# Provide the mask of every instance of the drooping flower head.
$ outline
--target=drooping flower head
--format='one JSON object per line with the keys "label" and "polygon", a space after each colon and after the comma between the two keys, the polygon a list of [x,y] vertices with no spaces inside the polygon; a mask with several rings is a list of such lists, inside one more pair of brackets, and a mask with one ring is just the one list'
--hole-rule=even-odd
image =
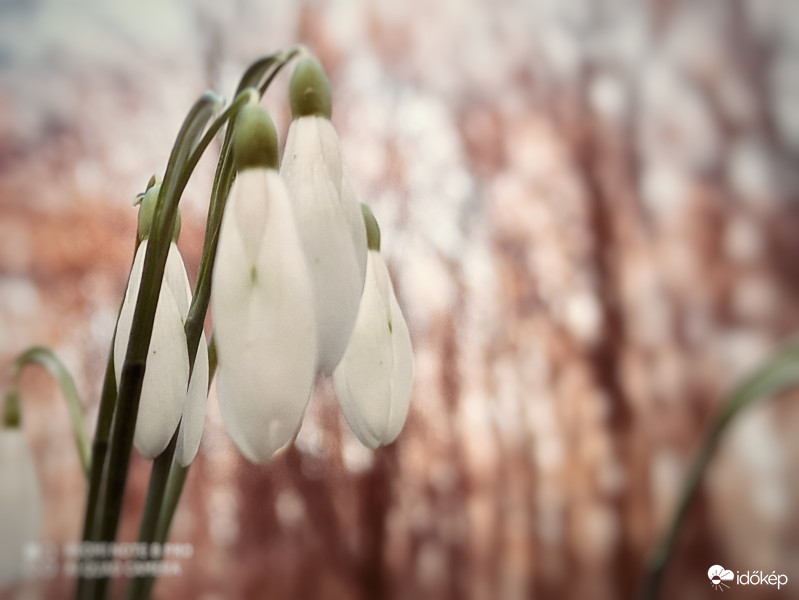
{"label": "drooping flower head", "polygon": [[241,109],[234,125],[233,153],[237,174],[230,191],[222,221],[212,284],[212,309],[218,358],[217,390],[222,418],[229,435],[245,456],[254,462],[262,463],[291,441],[299,428],[314,382],[316,359],[316,333],[311,281],[286,186],[278,173],[277,136],[272,120],[262,108],[252,104]]}
{"label": "drooping flower head", "polygon": [[0,504],[0,590],[21,580],[26,576],[24,557],[25,545],[38,541],[41,529],[41,495],[34,467],[33,459],[29,444],[21,427],[20,417],[19,396],[13,391],[7,397],[3,418],[0,422]]}
{"label": "drooping flower head", "polygon": [[318,335],[318,371],[330,374],[342,357],[354,325],[366,274],[366,234],[360,208],[342,154],[340,142],[331,122],[331,100],[329,83],[319,62],[312,58],[305,58],[298,63],[289,86],[293,120],[289,128],[281,171],[292,198],[292,204],[303,248],[307,258],[313,284],[315,310]]}
{"label": "drooping flower head", "polygon": [[[153,459],[165,450],[185,411],[193,415],[202,414],[204,418],[208,377],[208,362],[205,335],[201,337],[190,385],[188,351],[184,328],[191,300],[191,291],[185,267],[175,242],[179,234],[180,222],[177,218],[169,249],[157,305],[142,387],[133,443],[141,455]],[[142,197],[139,218],[138,234],[140,242],[136,252],[114,339],[114,362],[116,381],[119,386],[136,304],[142,282],[142,275],[153,215],[160,188],[160,184],[153,184]],[[188,447],[189,451],[177,450],[176,455],[188,464],[196,453],[202,432],[202,421],[195,416],[183,426],[183,438],[189,437],[182,447]]]}
{"label": "drooping flower head", "polygon": [[371,448],[391,443],[397,438],[406,420],[411,397],[413,376],[413,351],[409,331],[397,301],[384,259],[380,253],[380,233],[377,223],[368,207],[362,205],[368,234],[368,257],[366,279],[356,322],[345,353],[334,373],[335,389],[347,421],[361,442]]}

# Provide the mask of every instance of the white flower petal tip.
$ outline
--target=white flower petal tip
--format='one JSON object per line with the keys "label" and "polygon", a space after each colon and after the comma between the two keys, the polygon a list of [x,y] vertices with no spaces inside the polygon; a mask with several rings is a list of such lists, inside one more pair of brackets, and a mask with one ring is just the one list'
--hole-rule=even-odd
{"label": "white flower petal tip", "polygon": [[222,419],[229,436],[247,458],[255,463],[264,463],[293,439],[301,423],[314,381],[316,360],[316,327],[311,282],[285,185],[276,171],[269,169],[248,169],[239,173],[231,190],[222,223],[212,285],[212,305],[218,361],[217,391]]}
{"label": "white flower petal tip", "polygon": [[16,584],[27,576],[24,558],[24,550],[28,544],[37,542],[40,536],[42,517],[41,513],[42,501],[30,448],[22,430],[17,428],[0,430],[0,508],[0,589]]}
{"label": "white flower petal tip", "polygon": [[318,334],[318,371],[330,375],[343,355],[356,319],[365,278],[367,245],[366,232],[360,207],[344,162],[338,136],[329,120],[319,116],[304,116],[294,120],[289,128],[281,171],[291,195],[297,226],[309,267],[314,291],[314,302]]}
{"label": "white flower petal tip", "polygon": [[373,449],[393,442],[398,436],[406,420],[411,398],[413,378],[413,349],[407,325],[397,302],[384,260],[379,252],[369,250],[367,275],[357,320],[345,354],[334,373],[334,385],[345,416],[355,434],[364,445]]}
{"label": "white flower petal tip", "polygon": [[189,466],[196,456],[200,446],[204,426],[207,401],[207,394],[209,379],[209,364],[207,342],[204,332],[201,336],[189,385],[175,451],[175,459],[183,467]]}
{"label": "white flower petal tip", "polygon": [[[176,245],[171,242],[165,268],[164,277],[159,296],[142,387],[133,444],[142,456],[152,459],[159,455],[167,446],[179,423],[186,399],[189,374],[188,356],[184,331],[184,322],[188,311],[191,294],[185,268]],[[143,240],[137,251],[119,318],[114,343],[114,358],[116,379],[119,384],[130,334],[135,306],[139,291],[148,240]]]}

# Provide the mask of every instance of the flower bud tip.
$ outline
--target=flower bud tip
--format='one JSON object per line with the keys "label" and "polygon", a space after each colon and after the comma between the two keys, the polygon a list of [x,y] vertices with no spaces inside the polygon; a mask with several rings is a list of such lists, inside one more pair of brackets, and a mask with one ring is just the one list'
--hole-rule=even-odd
{"label": "flower bud tip", "polygon": [[241,171],[248,168],[278,168],[278,148],[277,133],[273,121],[267,112],[257,104],[247,104],[239,111],[235,124],[233,144],[233,154],[236,170]]}
{"label": "flower bud tip", "polygon": [[319,61],[311,56],[300,60],[296,67],[290,83],[290,101],[293,119],[305,116],[321,116],[330,120],[332,109],[332,101],[329,81]]}
{"label": "flower bud tip", "polygon": [[366,229],[368,250],[379,251],[380,247],[381,236],[379,226],[375,217],[369,206],[365,203],[361,203],[361,207]]}

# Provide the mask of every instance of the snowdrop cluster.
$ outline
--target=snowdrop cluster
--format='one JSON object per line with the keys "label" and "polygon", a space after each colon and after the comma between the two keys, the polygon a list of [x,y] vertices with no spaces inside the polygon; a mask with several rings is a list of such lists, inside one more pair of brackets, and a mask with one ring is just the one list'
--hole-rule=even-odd
{"label": "snowdrop cluster", "polygon": [[[360,440],[372,449],[395,440],[407,416],[413,373],[411,340],[376,242],[367,245],[367,226],[342,155],[341,145],[331,122],[331,99],[328,81],[318,61],[307,57],[298,64],[290,85],[292,116],[282,161],[279,168],[277,132],[268,114],[256,104],[241,109],[235,124],[233,153],[237,172],[222,222],[212,287],[212,308],[218,356],[217,388],[222,418],[228,433],[244,455],[254,462],[264,463],[293,439],[299,428],[317,375],[332,375],[347,419]],[[371,216],[370,229],[377,230]]]}
{"label": "snowdrop cluster", "polygon": [[[372,214],[356,197],[331,118],[330,86],[319,62],[312,58],[304,58],[297,65],[290,86],[292,119],[280,165],[277,132],[270,116],[254,100],[240,109],[233,124],[232,158],[235,171],[221,223],[210,296],[218,361],[217,390],[222,420],[233,442],[250,461],[264,463],[296,437],[317,377],[331,375],[345,415],[358,438],[371,449],[395,440],[407,417],[413,377],[413,353],[409,334],[379,249],[379,230]],[[154,321],[133,442],[141,455],[152,459],[163,452],[180,426],[175,458],[183,466],[190,464],[199,448],[209,379],[207,347],[203,337],[191,375],[184,327],[191,300],[191,290],[181,256],[174,241],[170,245]],[[118,386],[140,287],[148,237],[160,185],[154,183],[141,199],[138,245],[114,341],[114,364]]]}

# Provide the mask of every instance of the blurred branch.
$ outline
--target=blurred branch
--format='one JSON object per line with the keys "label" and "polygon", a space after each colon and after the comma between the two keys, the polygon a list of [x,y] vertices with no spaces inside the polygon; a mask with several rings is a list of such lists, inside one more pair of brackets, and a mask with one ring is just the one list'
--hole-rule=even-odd
{"label": "blurred branch", "polygon": [[731,393],[712,425],[689,472],[677,507],[667,530],[651,555],[644,581],[639,593],[640,599],[653,599],[657,597],[658,589],[689,507],[700,485],[707,467],[727,427],[741,411],[761,399],[775,396],[799,384],[799,342],[793,342],[773,355],[768,361]]}
{"label": "blurred branch", "polygon": [[72,427],[80,460],[87,480],[89,479],[91,459],[88,439],[83,420],[83,410],[73,378],[66,367],[51,349],[41,346],[37,346],[29,349],[19,356],[14,363],[12,369],[14,379],[16,383],[24,367],[31,364],[37,364],[45,368],[59,383],[67,403]]}

